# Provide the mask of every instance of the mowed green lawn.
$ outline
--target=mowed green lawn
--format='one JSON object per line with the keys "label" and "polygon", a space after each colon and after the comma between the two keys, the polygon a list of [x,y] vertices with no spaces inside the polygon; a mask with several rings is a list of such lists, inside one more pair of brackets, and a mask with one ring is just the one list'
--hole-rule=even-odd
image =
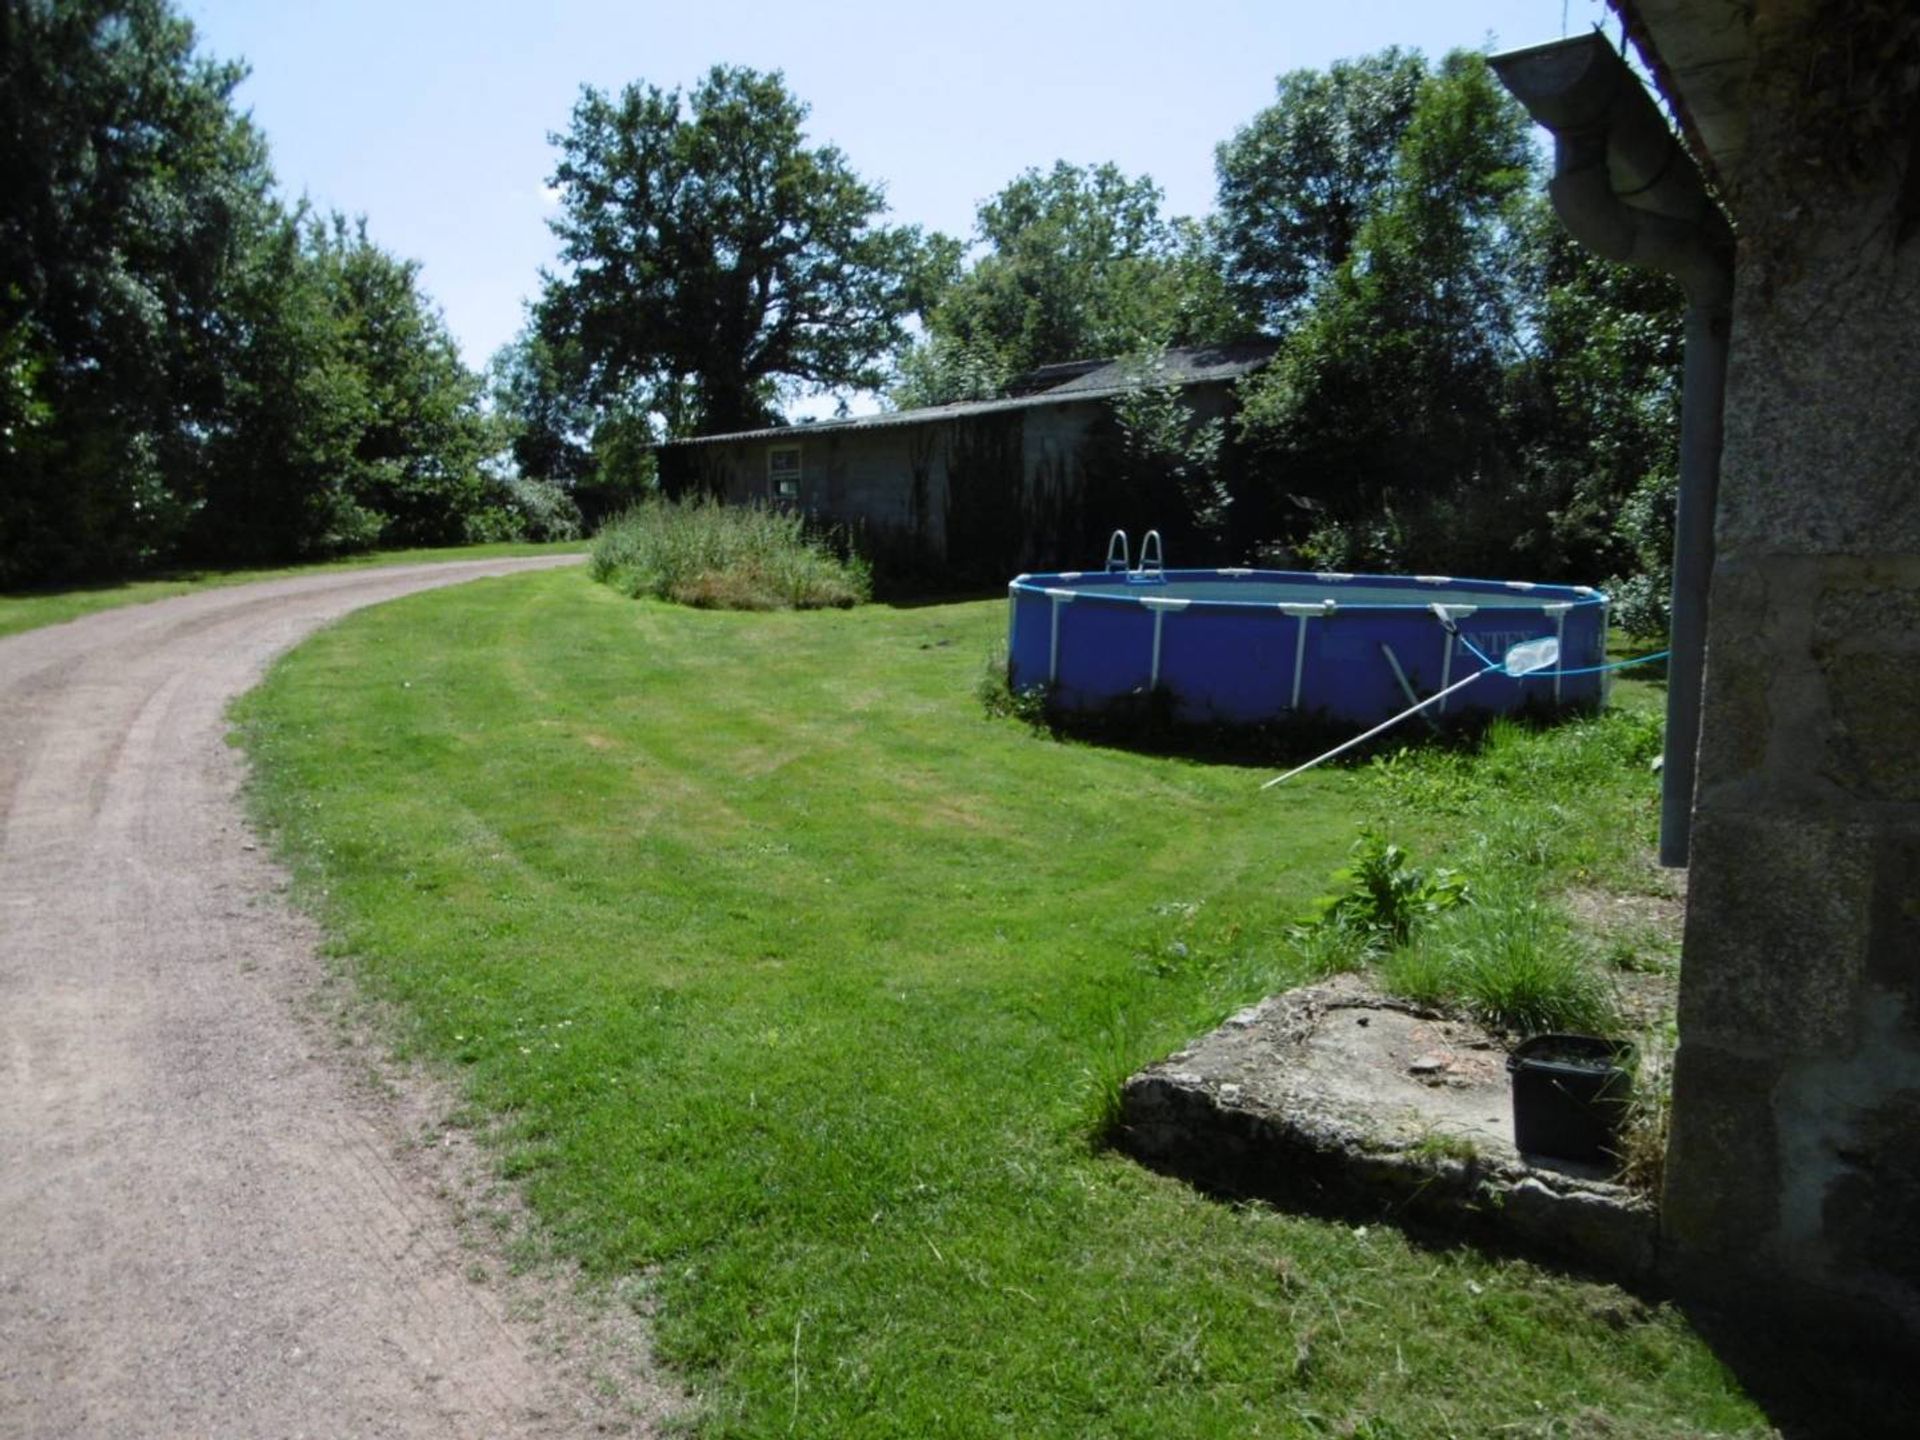
{"label": "mowed green lawn", "polygon": [[466,546],[385,551],[296,566],[262,569],[182,571],[151,578],[104,583],[88,588],[0,593],[0,636],[65,621],[101,611],[168,598],[193,591],[323,571],[432,562],[586,551],[587,541],[552,543],[500,543]]}
{"label": "mowed green lawn", "polygon": [[455,1069],[554,1247],[600,1277],[647,1276],[660,1351],[697,1396],[689,1423],[703,1435],[903,1436],[1694,1435],[1759,1427],[1758,1416],[1680,1319],[1601,1287],[1466,1251],[1423,1251],[1384,1225],[1357,1228],[1208,1200],[1093,1143],[1115,1080],[1290,978],[1279,931],[1328,883],[1367,809],[1365,778],[1332,770],[1262,795],[1256,773],[1052,742],[982,714],[973,692],[1005,620],[1002,604],[759,615],[701,612],[621,598],[572,572],[461,586],[363,612],[296,650],[238,711],[263,806],[358,974],[394,1008],[402,1045]]}

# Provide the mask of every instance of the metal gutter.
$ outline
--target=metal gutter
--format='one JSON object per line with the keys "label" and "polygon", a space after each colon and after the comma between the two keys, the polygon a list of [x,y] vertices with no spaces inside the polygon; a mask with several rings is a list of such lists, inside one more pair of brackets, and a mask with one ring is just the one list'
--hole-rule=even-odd
{"label": "metal gutter", "polygon": [[1505,86],[1555,138],[1555,168],[1548,190],[1557,213],[1574,238],[1604,258],[1671,274],[1681,283],[1688,301],[1672,601],[1666,751],[1662,783],[1660,859],[1665,866],[1684,866],[1688,857],[1699,736],[1733,280],[1733,234],[1694,163],[1625,62],[1598,33],[1497,55],[1489,62]]}

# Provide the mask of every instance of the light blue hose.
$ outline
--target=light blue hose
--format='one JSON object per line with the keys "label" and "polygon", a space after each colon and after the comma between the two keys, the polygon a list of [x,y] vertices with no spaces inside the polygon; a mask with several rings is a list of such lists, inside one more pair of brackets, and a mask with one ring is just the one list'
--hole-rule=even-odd
{"label": "light blue hose", "polygon": [[[1645,664],[1668,658],[1670,651],[1662,651],[1628,660],[1595,666],[1550,670],[1539,670],[1530,672],[1524,678],[1551,678],[1555,676],[1573,676],[1617,670]],[[1474,656],[1483,663],[1495,669],[1503,668],[1500,662],[1491,659],[1462,634],[1457,634],[1461,644]]]}

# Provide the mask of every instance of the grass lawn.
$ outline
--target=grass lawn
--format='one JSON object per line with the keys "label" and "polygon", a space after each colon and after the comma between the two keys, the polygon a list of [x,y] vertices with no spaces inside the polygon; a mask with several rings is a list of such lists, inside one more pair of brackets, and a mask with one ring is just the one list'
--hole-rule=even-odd
{"label": "grass lawn", "polygon": [[196,590],[260,580],[287,578],[316,571],[550,553],[585,552],[589,541],[550,544],[502,543],[469,546],[385,551],[299,566],[268,569],[171,572],[154,578],[105,583],[73,589],[0,593],[0,636],[74,619],[100,611],[162,599]]}
{"label": "grass lawn", "polygon": [[1344,860],[1358,821],[1378,813],[1431,849],[1450,823],[1434,796],[1472,804],[1470,776],[1327,770],[1263,795],[1254,772],[1053,742],[982,714],[973,692],[1005,620],[1003,603],[747,615],[629,601],[573,572],[438,591],[360,613],[290,654],[237,714],[258,771],[258,800],[357,974],[394,1009],[401,1047],[456,1068],[553,1247],[601,1277],[645,1276],[661,1352],[700,1396],[691,1424],[705,1436],[1688,1436],[1763,1428],[1757,1413],[1677,1315],[1525,1264],[1415,1247],[1389,1226],[1352,1227],[1208,1200],[1093,1143],[1115,1081],[1300,972],[1282,934]]}

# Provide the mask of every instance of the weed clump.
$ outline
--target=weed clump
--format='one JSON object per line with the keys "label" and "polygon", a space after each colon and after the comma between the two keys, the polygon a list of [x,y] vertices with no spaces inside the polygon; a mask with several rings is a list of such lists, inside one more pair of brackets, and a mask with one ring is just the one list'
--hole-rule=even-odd
{"label": "weed clump", "polygon": [[850,552],[835,532],[821,530],[800,513],[758,505],[736,506],[705,498],[682,501],[651,497],[611,521],[599,532],[588,564],[592,578],[634,598],[649,596],[697,607],[744,610],[847,608],[871,598],[871,576],[865,561]]}
{"label": "weed clump", "polygon": [[1294,927],[1288,936],[1300,964],[1316,978],[1372,965],[1389,991],[1420,1003],[1462,1011],[1495,1028],[1519,1035],[1557,1029],[1601,1029],[1614,1022],[1613,1006],[1606,982],[1592,967],[1561,910],[1498,867],[1476,888],[1456,871],[1414,865],[1406,849],[1372,830],[1363,830],[1352,850],[1352,862],[1336,876],[1342,887],[1318,903],[1316,916]]}
{"label": "weed clump", "polygon": [[1455,871],[1444,869],[1429,870],[1412,865],[1407,850],[1371,829],[1364,829],[1351,850],[1352,863],[1335,877],[1348,886],[1323,902],[1317,923],[1347,927],[1387,947],[1406,946],[1419,922],[1472,900],[1466,881]]}
{"label": "weed clump", "polygon": [[1046,687],[1037,685],[1018,689],[1013,686],[1005,653],[1003,648],[989,656],[976,687],[976,697],[989,719],[1015,718],[1036,731],[1047,730],[1049,723],[1049,695]]}

